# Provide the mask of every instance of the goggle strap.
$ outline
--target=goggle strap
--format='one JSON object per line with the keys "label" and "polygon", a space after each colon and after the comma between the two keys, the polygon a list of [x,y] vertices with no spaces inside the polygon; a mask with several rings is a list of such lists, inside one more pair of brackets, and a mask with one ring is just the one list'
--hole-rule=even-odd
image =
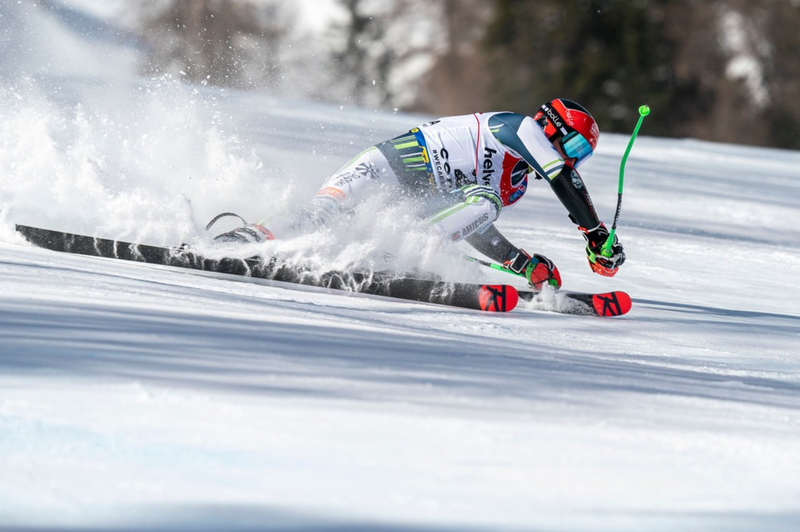
{"label": "goggle strap", "polygon": [[566,123],[565,119],[553,108],[546,104],[542,104],[540,108],[544,118],[550,123],[557,132],[560,131],[561,135],[560,137],[556,137],[556,134],[552,135],[549,140],[553,141],[554,138],[561,138],[569,134],[566,128],[562,127],[558,129],[555,124],[549,116],[548,111],[556,115],[560,118],[562,122]]}

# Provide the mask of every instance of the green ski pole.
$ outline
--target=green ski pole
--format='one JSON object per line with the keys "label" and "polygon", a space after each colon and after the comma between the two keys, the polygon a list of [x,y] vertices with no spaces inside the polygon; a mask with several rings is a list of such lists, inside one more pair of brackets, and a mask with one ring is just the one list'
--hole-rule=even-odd
{"label": "green ski pole", "polygon": [[621,162],[618,189],[618,200],[614,219],[612,227],[609,232],[609,236],[604,245],[602,251],[602,255],[608,257],[612,255],[611,249],[613,245],[615,233],[621,210],[624,175],[624,169],[629,155],[645,116],[649,115],[651,109],[646,105],[641,105],[638,110],[640,115],[636,126],[625,151]]}
{"label": "green ski pole", "polygon": [[466,255],[463,255],[462,258],[470,262],[474,262],[479,264],[496,270],[501,271],[517,276],[523,277],[509,269],[506,268],[499,264],[479,259],[478,258]]}

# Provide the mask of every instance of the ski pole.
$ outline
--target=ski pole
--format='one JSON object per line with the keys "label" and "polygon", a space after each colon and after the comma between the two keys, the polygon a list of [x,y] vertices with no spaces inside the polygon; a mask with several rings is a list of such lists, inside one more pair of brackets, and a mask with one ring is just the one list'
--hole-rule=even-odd
{"label": "ski pole", "polygon": [[496,270],[505,272],[516,276],[520,276],[520,275],[511,270],[506,268],[499,264],[483,260],[467,255],[462,256],[466,261],[474,262],[479,264]]}
{"label": "ski pole", "polygon": [[639,118],[623,156],[621,163],[620,169],[618,189],[618,200],[614,219],[612,227],[609,232],[609,236],[602,248],[602,255],[608,257],[612,256],[612,249],[616,229],[621,211],[622,198],[624,175],[624,169],[629,155],[645,116],[649,115],[650,109],[648,105],[643,105],[638,108],[639,114]]}
{"label": "ski pole", "polygon": [[[533,286],[530,280],[525,277],[527,276],[523,273],[517,273],[499,264],[483,260],[467,255],[462,255],[462,258],[470,262],[474,262],[483,266],[485,266],[495,270],[502,271],[522,278],[529,282],[529,286]],[[560,286],[555,286],[555,289],[558,290]]]}

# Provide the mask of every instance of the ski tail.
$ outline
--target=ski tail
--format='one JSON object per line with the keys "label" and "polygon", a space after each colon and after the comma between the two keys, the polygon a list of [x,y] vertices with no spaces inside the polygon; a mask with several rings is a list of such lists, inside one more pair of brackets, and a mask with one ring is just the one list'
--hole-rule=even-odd
{"label": "ski tail", "polygon": [[619,291],[600,294],[594,294],[592,297],[592,304],[595,311],[599,316],[610,317],[624,315],[632,308],[632,301],[630,297],[626,292]]}
{"label": "ski tail", "polygon": [[482,285],[479,290],[478,299],[481,310],[492,312],[507,312],[513,310],[517,305],[519,298],[517,290],[513,286],[505,285]]}

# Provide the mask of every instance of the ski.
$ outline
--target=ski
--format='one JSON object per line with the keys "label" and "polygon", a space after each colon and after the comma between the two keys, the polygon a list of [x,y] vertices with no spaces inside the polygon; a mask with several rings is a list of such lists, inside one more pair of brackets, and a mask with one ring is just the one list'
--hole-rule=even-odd
{"label": "ski", "polygon": [[518,291],[518,297],[522,300],[531,303],[541,304],[542,310],[568,314],[593,315],[604,317],[620,316],[626,314],[632,308],[632,300],[626,292],[620,291],[615,291],[604,293],[588,293],[565,291],[552,292],[529,291]]}
{"label": "ski", "polygon": [[[529,308],[546,311],[567,314],[590,315],[605,317],[621,316],[627,313],[632,307],[631,297],[626,292],[616,291],[604,293],[587,293],[567,291],[536,291],[518,291],[518,298],[529,303]],[[495,270],[519,276],[520,275],[498,264],[473,257],[465,254],[464,259]]]}
{"label": "ski", "polygon": [[16,224],[16,230],[35,246],[54,251],[115,259],[270,280],[407,300],[452,306],[489,312],[508,312],[516,307],[518,300],[517,290],[513,286],[445,282],[431,279],[417,279],[369,273],[334,271],[319,272],[282,262],[275,258],[252,257],[244,259],[232,258],[210,259],[194,252],[185,245],[169,248],[68,233]]}

